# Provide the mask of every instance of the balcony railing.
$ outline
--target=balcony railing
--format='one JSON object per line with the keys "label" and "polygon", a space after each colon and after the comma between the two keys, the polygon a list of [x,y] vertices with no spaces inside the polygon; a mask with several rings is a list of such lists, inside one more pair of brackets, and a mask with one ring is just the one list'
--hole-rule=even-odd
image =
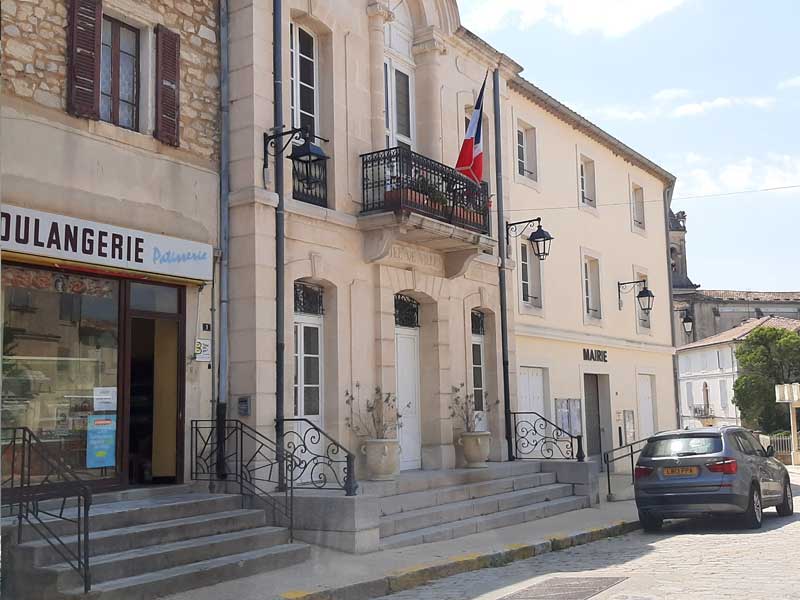
{"label": "balcony railing", "polygon": [[692,407],[692,412],[694,417],[699,418],[709,418],[714,416],[713,409],[708,406],[700,406],[696,405]]}
{"label": "balcony railing", "polygon": [[469,230],[484,234],[489,234],[489,214],[488,189],[468,179],[452,168],[402,147],[389,149],[362,155],[363,214],[386,211],[416,213]]}

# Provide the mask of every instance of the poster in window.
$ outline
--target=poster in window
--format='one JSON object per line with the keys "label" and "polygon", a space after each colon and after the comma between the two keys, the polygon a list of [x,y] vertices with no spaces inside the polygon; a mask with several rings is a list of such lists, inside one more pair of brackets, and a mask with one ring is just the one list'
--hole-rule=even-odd
{"label": "poster in window", "polygon": [[90,469],[106,467],[115,467],[116,463],[115,453],[116,443],[116,415],[105,416],[101,415],[92,415],[88,417],[86,466]]}

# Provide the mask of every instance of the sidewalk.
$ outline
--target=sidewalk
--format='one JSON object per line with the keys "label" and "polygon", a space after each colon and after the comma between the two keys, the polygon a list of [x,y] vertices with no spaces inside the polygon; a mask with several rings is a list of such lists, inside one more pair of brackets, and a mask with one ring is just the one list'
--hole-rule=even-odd
{"label": "sidewalk", "polygon": [[632,501],[603,503],[595,507],[457,539],[362,555],[353,555],[315,547],[308,562],[287,568],[169,596],[166,600],[365,600],[416,587],[436,579],[488,567],[500,566],[518,560],[624,533],[638,528],[636,508]]}

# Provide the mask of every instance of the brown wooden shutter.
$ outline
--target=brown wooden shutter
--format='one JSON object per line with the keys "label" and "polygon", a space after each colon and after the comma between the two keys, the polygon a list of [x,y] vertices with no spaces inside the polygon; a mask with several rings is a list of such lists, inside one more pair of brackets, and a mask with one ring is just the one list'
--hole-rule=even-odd
{"label": "brown wooden shutter", "polygon": [[154,136],[163,143],[178,147],[179,143],[180,107],[180,35],[159,24],[156,29],[156,111]]}
{"label": "brown wooden shutter", "polygon": [[67,108],[72,115],[98,120],[100,116],[100,76],[102,17],[102,0],[70,0],[68,30],[68,77]]}

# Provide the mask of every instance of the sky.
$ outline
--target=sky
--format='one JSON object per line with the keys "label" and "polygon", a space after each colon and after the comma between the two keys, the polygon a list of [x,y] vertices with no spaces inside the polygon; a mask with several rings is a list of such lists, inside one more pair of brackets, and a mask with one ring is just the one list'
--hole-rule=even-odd
{"label": "sky", "polygon": [[[463,24],[525,67],[524,77],[678,177],[672,208],[687,211],[689,277],[704,288],[769,291],[800,291],[800,37],[796,31],[800,18],[800,0],[458,0]],[[739,193],[790,186],[794,189]]]}

